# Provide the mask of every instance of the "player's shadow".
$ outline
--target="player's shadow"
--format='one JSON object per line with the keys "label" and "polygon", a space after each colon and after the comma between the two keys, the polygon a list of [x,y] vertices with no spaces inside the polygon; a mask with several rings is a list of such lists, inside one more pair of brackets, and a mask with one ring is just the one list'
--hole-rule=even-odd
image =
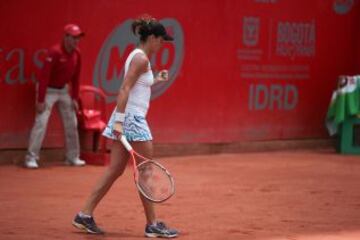
{"label": "player's shadow", "polygon": [[75,232],[74,230],[73,234],[75,234],[83,239],[95,240],[110,239],[124,239],[135,238],[139,238],[143,239],[144,237],[143,235],[139,234],[134,234],[123,232],[107,232],[104,234],[100,235],[92,234],[81,232]]}

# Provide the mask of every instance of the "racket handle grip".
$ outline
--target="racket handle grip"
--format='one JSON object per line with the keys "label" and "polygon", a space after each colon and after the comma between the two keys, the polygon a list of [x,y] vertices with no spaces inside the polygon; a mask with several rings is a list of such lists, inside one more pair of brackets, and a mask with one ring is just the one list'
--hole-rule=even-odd
{"label": "racket handle grip", "polygon": [[125,148],[130,152],[133,150],[131,146],[124,135],[122,135],[120,139]]}

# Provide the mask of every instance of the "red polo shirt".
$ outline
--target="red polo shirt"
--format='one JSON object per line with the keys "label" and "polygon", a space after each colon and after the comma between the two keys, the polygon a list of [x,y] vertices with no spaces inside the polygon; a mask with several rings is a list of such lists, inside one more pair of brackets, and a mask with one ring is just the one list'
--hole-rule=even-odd
{"label": "red polo shirt", "polygon": [[65,87],[66,83],[71,83],[71,97],[74,99],[78,99],[79,91],[79,79],[81,64],[81,57],[78,48],[71,53],[66,52],[62,44],[58,44],[48,49],[48,54],[45,60],[44,66],[40,75],[39,81],[38,96],[38,102],[40,103],[44,102],[47,87],[57,88],[59,89]]}

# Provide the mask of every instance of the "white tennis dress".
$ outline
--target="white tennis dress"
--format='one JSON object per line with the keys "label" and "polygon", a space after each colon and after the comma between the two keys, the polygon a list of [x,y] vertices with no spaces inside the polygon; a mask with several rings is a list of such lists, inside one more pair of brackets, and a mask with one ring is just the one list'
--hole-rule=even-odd
{"label": "white tennis dress", "polygon": [[[152,136],[146,120],[146,117],[149,107],[151,95],[151,86],[154,82],[153,72],[152,72],[150,63],[149,61],[148,71],[140,75],[140,76],[130,91],[128,99],[125,110],[125,120],[123,124],[123,133],[126,137],[128,141],[147,141],[152,140]],[[115,121],[116,106],[109,120],[108,124],[102,135],[111,139],[116,139],[116,137],[113,133],[113,125]],[[140,54],[146,54],[143,50],[136,48],[129,55],[125,63],[125,72],[124,77],[127,74],[130,64],[135,55]]]}

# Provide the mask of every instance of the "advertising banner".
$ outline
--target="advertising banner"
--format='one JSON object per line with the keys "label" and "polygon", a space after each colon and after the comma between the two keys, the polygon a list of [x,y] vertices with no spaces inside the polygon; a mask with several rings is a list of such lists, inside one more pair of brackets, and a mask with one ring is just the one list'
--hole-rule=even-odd
{"label": "advertising banner", "polygon": [[[338,76],[359,74],[360,51],[359,36],[360,3],[356,0],[298,0],[294,1],[276,0],[221,0],[193,1],[189,0],[175,1],[158,0],[120,1],[116,0],[98,1],[89,0],[36,1],[15,0],[0,2],[0,13],[3,20],[0,26],[0,91],[1,95],[0,148],[26,148],[35,115],[36,83],[49,47],[60,42],[63,36],[63,27],[69,23],[76,23],[87,33],[80,43],[82,57],[81,84],[95,86],[103,90],[107,97],[107,117],[113,111],[118,91],[123,81],[124,63],[129,52],[136,47],[138,40],[130,31],[131,20],[146,12],[161,21],[176,41],[163,44],[163,48],[150,58],[153,70],[169,69],[170,80],[153,86],[148,121],[156,142],[168,143],[215,142],[225,142],[317,138],[326,138],[325,117],[332,92],[336,89]],[[63,147],[63,130],[59,116],[55,110],[50,118],[44,147]]]}

